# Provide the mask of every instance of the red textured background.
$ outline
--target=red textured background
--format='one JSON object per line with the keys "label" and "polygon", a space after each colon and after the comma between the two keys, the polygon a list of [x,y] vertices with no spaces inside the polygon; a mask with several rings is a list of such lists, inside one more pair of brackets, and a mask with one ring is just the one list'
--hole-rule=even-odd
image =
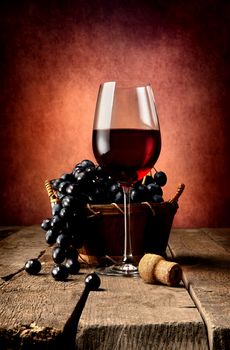
{"label": "red textured background", "polygon": [[230,226],[229,213],[229,146],[230,60],[230,3],[216,0],[197,1],[147,0],[137,1],[75,1],[16,1],[8,0],[0,3],[0,162],[0,224],[36,224],[49,214],[49,203],[44,187],[44,180],[54,178],[71,169],[79,161],[85,158],[93,159],[91,147],[91,132],[98,87],[101,82],[111,80],[133,84],[140,82],[151,82],[154,89],[161,126],[163,145],[161,155],[156,167],[167,172],[168,183],[164,191],[166,200],[175,193],[178,183],[185,182],[186,189],[179,202],[180,207],[174,222],[176,227]]}

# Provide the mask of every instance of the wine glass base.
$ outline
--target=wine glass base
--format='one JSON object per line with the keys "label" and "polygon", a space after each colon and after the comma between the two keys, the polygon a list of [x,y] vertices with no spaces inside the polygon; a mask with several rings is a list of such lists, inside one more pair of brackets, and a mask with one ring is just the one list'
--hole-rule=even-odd
{"label": "wine glass base", "polygon": [[120,263],[105,267],[100,267],[96,269],[97,273],[102,275],[115,276],[135,277],[137,277],[139,276],[138,269],[137,267],[130,263],[122,263],[124,262]]}

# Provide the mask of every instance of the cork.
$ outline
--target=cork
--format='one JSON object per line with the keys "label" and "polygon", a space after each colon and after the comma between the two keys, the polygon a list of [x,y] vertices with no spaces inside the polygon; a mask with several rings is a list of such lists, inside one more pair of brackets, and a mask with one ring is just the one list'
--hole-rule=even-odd
{"label": "cork", "polygon": [[166,285],[171,286],[176,286],[180,283],[182,276],[182,272],[181,268],[178,263],[167,261],[160,255],[152,254],[145,254],[141,259],[138,266],[139,273],[141,278],[147,283],[155,283],[159,282]]}

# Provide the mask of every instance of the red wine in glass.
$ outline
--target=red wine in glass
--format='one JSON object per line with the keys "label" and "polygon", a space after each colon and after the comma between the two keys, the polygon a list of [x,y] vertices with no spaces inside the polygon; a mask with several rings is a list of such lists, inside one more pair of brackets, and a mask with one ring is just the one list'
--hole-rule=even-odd
{"label": "red wine in glass", "polygon": [[104,168],[111,176],[122,184],[131,184],[143,178],[148,173],[155,163],[159,156],[161,147],[161,138],[159,130],[149,129],[112,129],[93,129],[93,148],[95,157],[99,164],[103,166]]}

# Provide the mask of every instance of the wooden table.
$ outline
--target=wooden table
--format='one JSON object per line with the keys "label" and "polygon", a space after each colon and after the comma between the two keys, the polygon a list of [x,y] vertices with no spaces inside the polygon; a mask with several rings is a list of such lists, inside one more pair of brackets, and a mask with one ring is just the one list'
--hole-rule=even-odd
{"label": "wooden table", "polygon": [[[77,349],[139,350],[160,349],[184,350],[189,349],[230,349],[230,288],[229,261],[230,229],[175,229],[170,233],[169,254],[174,261],[178,261],[183,269],[183,283],[178,287],[145,284],[140,278],[111,277],[101,276],[101,289],[90,293],[78,324],[74,329]],[[74,311],[75,307],[84,288],[84,280],[87,273],[91,272],[91,268],[82,269],[80,274],[73,276],[66,282],[55,282],[50,273],[52,267],[51,250],[44,241],[44,233],[38,225],[26,227],[0,227],[0,349],[64,349],[71,350],[67,340],[63,335],[64,326]],[[23,269],[25,260],[39,256],[42,263],[42,272],[35,276],[28,275]]]}

